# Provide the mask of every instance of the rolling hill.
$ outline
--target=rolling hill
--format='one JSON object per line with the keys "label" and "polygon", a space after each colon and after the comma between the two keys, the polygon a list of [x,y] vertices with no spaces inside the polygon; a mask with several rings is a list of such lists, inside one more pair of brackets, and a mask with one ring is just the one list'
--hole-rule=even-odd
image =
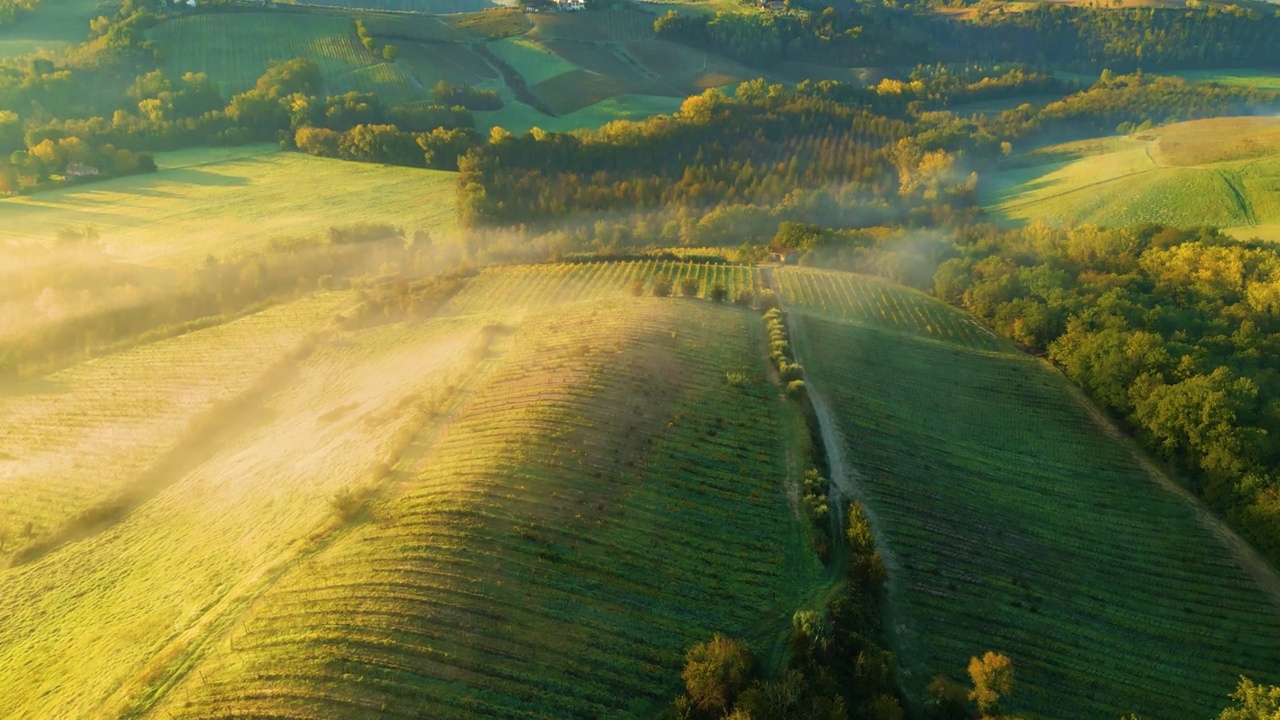
{"label": "rolling hill", "polygon": [[1055,226],[1073,222],[1120,226],[1141,222],[1157,222],[1180,226],[1213,225],[1241,238],[1280,239],[1280,123],[1270,118],[1222,118],[1181,123],[1130,136],[1076,142],[1034,150],[1012,160],[1007,168],[983,179],[981,190],[983,203],[996,218],[1012,222],[1041,220]]}
{"label": "rolling hill", "polygon": [[[321,293],[227,325],[145,346],[18,386],[0,399],[6,431],[0,438],[0,459],[18,481],[1,484],[6,526],[33,522],[32,535],[6,547],[0,601],[8,621],[0,632],[0,670],[16,689],[0,699],[1,716],[226,717],[502,716],[650,717],[676,693],[684,648],[718,630],[746,638],[770,663],[779,659],[795,610],[814,605],[830,585],[786,488],[799,477],[791,452],[799,421],[766,374],[763,325],[753,311],[696,300],[628,297],[629,280],[662,274],[755,285],[750,269],[655,260],[490,270],[475,279],[433,319],[351,324],[355,293]],[[122,493],[131,503],[125,512],[77,532],[34,556],[13,553],[55,532],[80,508]],[[42,496],[44,483],[88,467],[100,468],[78,495]],[[175,392],[193,376],[204,378],[205,396]],[[206,416],[177,435],[158,432],[196,415]],[[52,441],[78,450],[52,466]],[[741,372],[750,380],[731,384],[725,375]],[[527,295],[556,298],[530,307]]]}
{"label": "rolling hill", "polygon": [[1280,654],[1271,640],[1280,630],[1280,583],[1269,567],[1094,414],[1063,377],[1039,361],[970,328],[968,318],[924,295],[845,275],[788,269],[777,274],[782,297],[799,317],[799,354],[832,422],[855,483],[876,524],[889,569],[892,618],[904,682],[917,697],[936,674],[958,674],[978,648],[992,647],[1008,655],[1017,668],[1018,686],[1009,709],[1028,717],[1087,718],[1137,715],[1187,719],[1213,716],[1242,673],[1280,679]]}
{"label": "rolling hill", "polygon": [[294,153],[282,153],[269,145],[227,149],[203,149],[157,154],[158,172],[0,200],[6,223],[0,229],[0,240],[50,242],[59,228],[95,227],[107,251],[118,258],[142,264],[172,267],[191,266],[202,262],[210,255],[221,258],[252,252],[275,238],[315,233],[363,219],[399,226],[410,233],[418,229],[447,234],[457,226],[454,214],[455,174],[446,172],[349,163]]}

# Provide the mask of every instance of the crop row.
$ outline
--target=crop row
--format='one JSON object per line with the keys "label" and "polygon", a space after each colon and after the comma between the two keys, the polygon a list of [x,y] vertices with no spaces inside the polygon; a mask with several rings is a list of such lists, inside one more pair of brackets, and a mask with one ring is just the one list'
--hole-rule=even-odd
{"label": "crop row", "polygon": [[916,291],[869,277],[852,274],[789,268],[777,272],[778,285],[783,301],[796,309],[825,317],[855,322],[875,327],[902,331],[977,348],[1000,349],[1001,345],[995,337],[967,316]]}
{"label": "crop row", "polygon": [[450,304],[448,310],[456,314],[468,314],[517,307],[536,307],[625,296],[637,282],[646,295],[653,282],[660,277],[670,280],[677,294],[686,280],[693,280],[697,285],[697,296],[706,298],[714,286],[723,286],[731,299],[743,292],[755,292],[760,286],[759,272],[748,266],[673,260],[650,259],[634,261],[574,263],[523,266],[488,270],[471,282]]}
{"label": "crop row", "polygon": [[[1117,716],[1128,713],[1175,718],[1209,716],[1234,686],[1239,674],[1270,677],[1280,673],[1280,650],[1272,640],[1280,631],[1278,609],[1186,502],[1150,480],[1128,450],[1102,432],[1048,369],[1027,358],[968,352],[855,325],[804,319],[802,354],[813,382],[833,400],[849,456],[897,563],[892,580],[894,599],[913,638],[901,655],[907,670],[922,683],[940,672],[958,672],[971,655],[992,647],[1008,654],[1019,670],[1015,710],[1066,718]],[[1177,703],[1170,700],[1169,687],[1178,687]]]}
{"label": "crop row", "polygon": [[[763,378],[759,323],[747,312],[701,304],[625,298],[529,320],[513,336],[513,350],[429,454],[403,493],[372,508],[373,522],[355,527],[348,538],[286,579],[263,600],[205,672],[209,679],[181,710],[192,717],[290,713],[292,717],[359,717],[363,707],[328,699],[358,697],[374,703],[385,717],[653,717],[675,690],[684,648],[717,630],[767,643],[788,622],[795,604],[822,572],[816,561],[797,563],[772,538],[790,536],[792,519],[782,488],[786,460],[776,440],[776,392]],[[530,293],[549,292],[532,273],[527,288],[510,291],[510,302],[526,302]],[[725,369],[744,371],[755,379],[740,388],[725,383]],[[620,266],[598,265],[573,270],[614,273]]]}

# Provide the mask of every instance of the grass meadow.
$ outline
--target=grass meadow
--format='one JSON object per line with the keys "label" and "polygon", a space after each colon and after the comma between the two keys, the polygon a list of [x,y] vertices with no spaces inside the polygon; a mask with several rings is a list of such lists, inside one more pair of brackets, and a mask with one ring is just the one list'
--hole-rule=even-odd
{"label": "grass meadow", "polygon": [[1035,150],[1010,162],[1007,168],[983,179],[980,190],[985,207],[998,218],[1010,222],[1041,220],[1057,226],[1073,222],[1120,226],[1148,221],[1183,226],[1214,225],[1238,237],[1280,240],[1280,184],[1280,126],[1274,119],[1245,117],[1195,121],[1168,126],[1137,135],[1079,142]]}
{"label": "grass meadow", "polygon": [[[859,488],[886,542],[895,646],[908,693],[918,695],[937,673],[962,676],[969,657],[989,648],[1008,654],[1017,669],[1017,686],[1008,710],[1027,717],[1081,718],[1118,717],[1128,714],[1190,719],[1212,716],[1242,674],[1280,680],[1280,652],[1270,640],[1280,629],[1280,598],[1264,590],[1250,570],[1250,559],[1219,537],[1193,504],[1153,479],[1126,443],[1111,437],[1074,396],[1065,379],[1035,359],[956,335],[959,342],[938,342],[936,317],[949,318],[953,310],[911,292],[891,303],[864,300],[869,283],[828,281],[825,287],[861,286],[863,297],[832,298],[830,289],[792,305],[801,312],[799,353],[811,382],[831,403]],[[1177,709],[1168,702],[1176,687]]]}
{"label": "grass meadow", "polygon": [[337,15],[263,12],[203,14],[178,18],[161,24],[149,32],[149,37],[162,49],[165,71],[174,78],[186,72],[204,72],[217,81],[225,96],[248,90],[272,63],[304,56],[314,60],[323,74],[328,94],[339,94],[352,91],[377,93],[388,104],[410,103],[424,98],[427,90],[416,85],[403,64],[385,62],[360,46],[352,18]]}
{"label": "grass meadow", "polygon": [[44,0],[30,13],[24,16],[22,20],[0,30],[0,59],[21,56],[45,50],[59,50],[88,39],[89,31],[89,21],[102,13],[100,0]]}
{"label": "grass meadow", "polygon": [[454,173],[354,163],[277,151],[269,145],[230,149],[204,149],[158,154],[159,173],[111,180],[0,200],[0,240],[49,241],[60,227],[96,227],[111,253],[125,260],[152,265],[179,266],[202,262],[209,254],[221,258],[250,252],[272,238],[319,232],[333,226],[365,221],[397,225],[410,232],[418,228],[446,234],[456,229]]}

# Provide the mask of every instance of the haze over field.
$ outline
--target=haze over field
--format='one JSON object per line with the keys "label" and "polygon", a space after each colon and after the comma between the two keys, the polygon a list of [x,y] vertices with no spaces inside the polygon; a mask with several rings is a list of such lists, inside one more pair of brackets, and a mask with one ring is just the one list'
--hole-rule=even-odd
{"label": "haze over field", "polygon": [[684,720],[1275,720],[1280,689],[1280,260],[1280,14],[1271,5],[1210,2],[895,2],[332,0],[316,3],[0,0],[0,679],[0,719],[658,718]]}

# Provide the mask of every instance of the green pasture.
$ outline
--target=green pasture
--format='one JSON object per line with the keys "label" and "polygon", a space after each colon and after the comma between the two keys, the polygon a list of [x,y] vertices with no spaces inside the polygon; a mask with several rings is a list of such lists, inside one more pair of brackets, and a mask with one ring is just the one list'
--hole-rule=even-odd
{"label": "green pasture", "polygon": [[44,0],[31,12],[12,24],[0,29],[0,59],[25,55],[45,50],[58,50],[89,39],[89,21],[102,13],[100,0]]}
{"label": "green pasture", "polygon": [[417,85],[402,64],[385,62],[362,47],[355,33],[354,18],[335,15],[301,13],[245,12],[192,15],[164,22],[149,32],[149,37],[161,48],[166,72],[175,78],[186,72],[204,72],[217,81],[225,96],[248,90],[272,63],[303,57],[315,61],[323,74],[328,94],[340,94],[352,91],[377,93],[388,104],[409,103],[427,98],[427,89]]}
{"label": "green pasture", "polygon": [[158,154],[159,172],[0,200],[0,239],[50,241],[59,228],[95,226],[111,253],[138,263],[178,266],[200,263],[209,255],[221,258],[250,252],[274,238],[320,232],[336,225],[369,222],[448,233],[456,228],[454,173],[352,163],[278,151],[268,145],[243,148],[193,150]]}
{"label": "green pasture", "polygon": [[1274,122],[1253,118],[1230,118],[1177,124],[1138,135],[1072,143],[1040,149],[1012,158],[1005,167],[980,179],[980,200],[996,219],[1015,223],[1042,221],[1056,226],[1078,222],[1119,227],[1148,221],[1181,226],[1213,225],[1239,237],[1280,238],[1274,227],[1280,223],[1280,148]]}

